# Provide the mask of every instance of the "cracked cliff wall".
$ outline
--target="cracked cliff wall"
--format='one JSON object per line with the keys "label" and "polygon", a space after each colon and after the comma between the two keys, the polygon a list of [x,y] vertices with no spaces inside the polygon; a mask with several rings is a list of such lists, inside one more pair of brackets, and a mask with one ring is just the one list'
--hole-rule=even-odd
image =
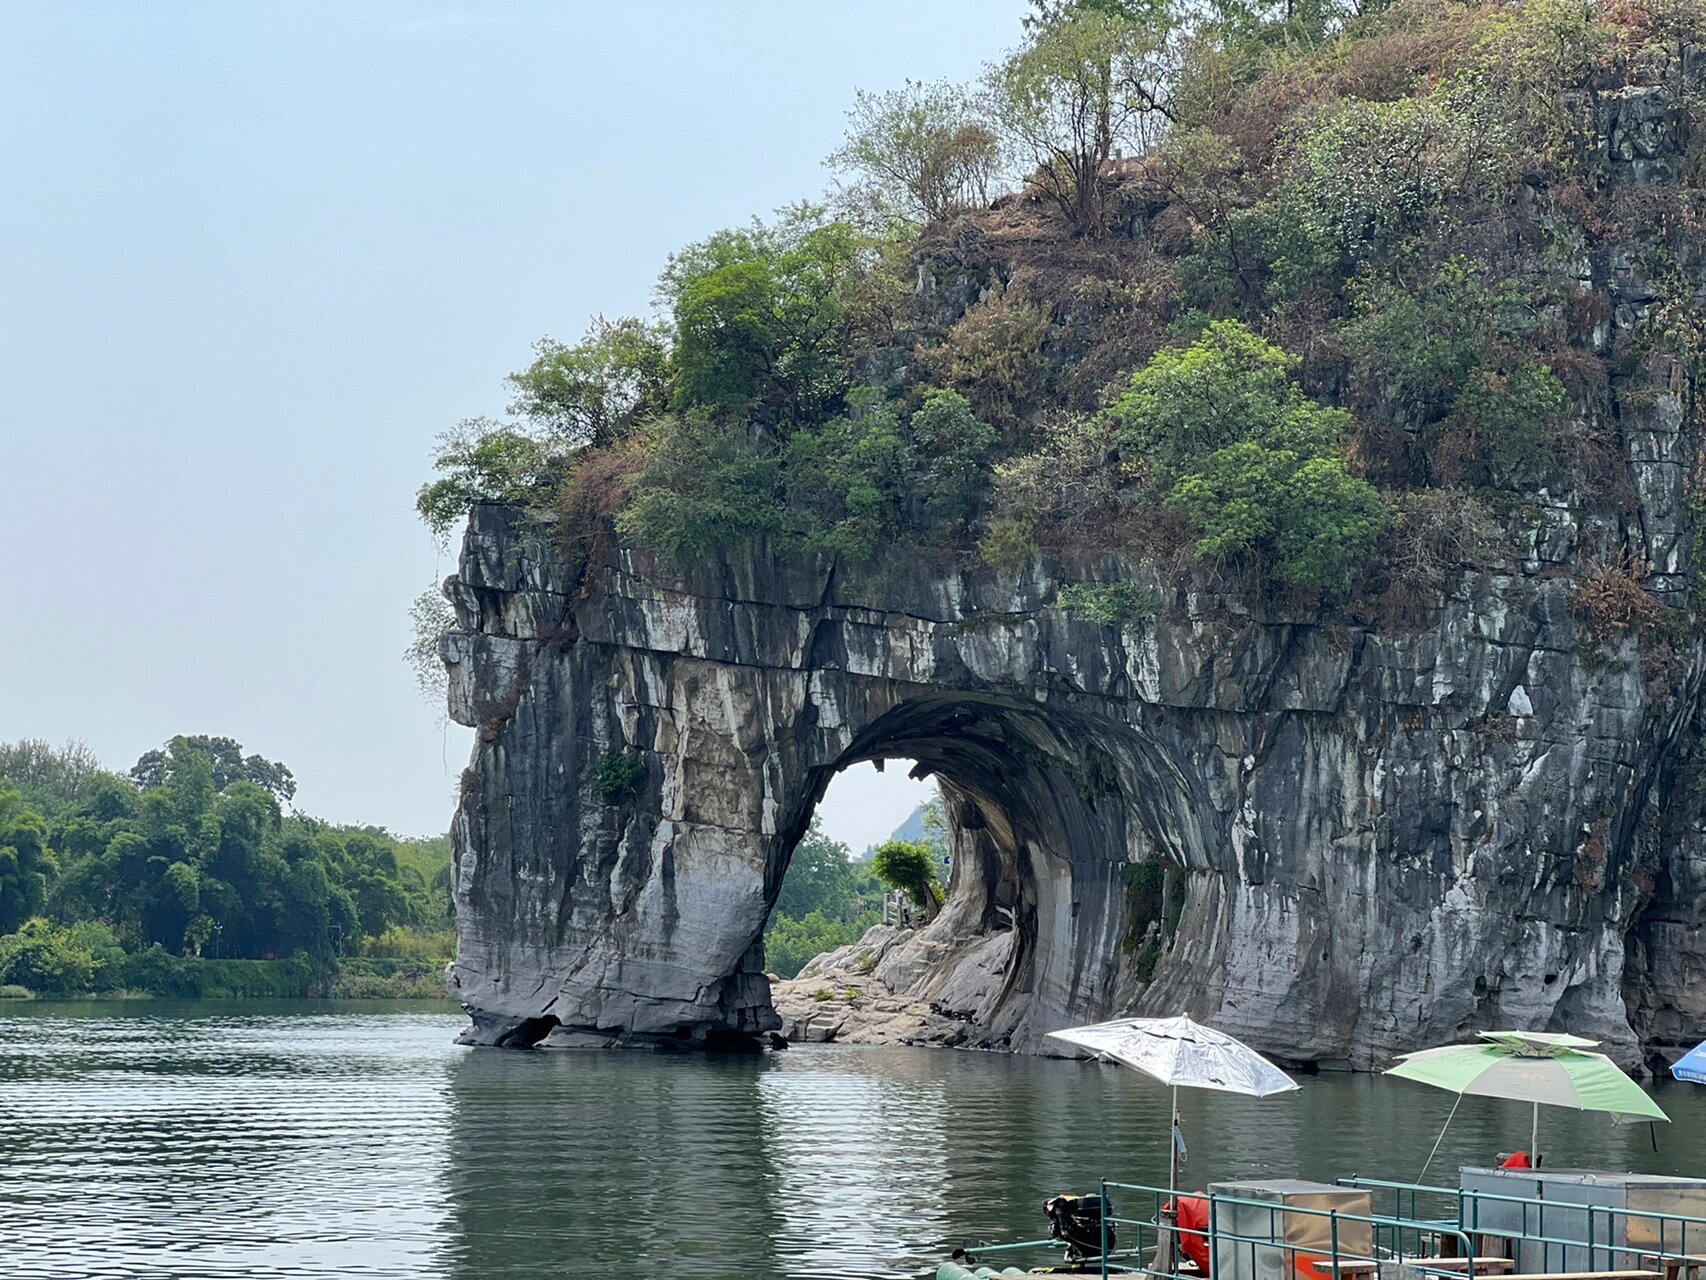
{"label": "cracked cliff wall", "polygon": [[[1561,1027],[1600,1037],[1632,1060],[1640,1033],[1673,1038],[1702,1031],[1700,898],[1706,860],[1697,814],[1701,644],[1682,642],[1665,696],[1655,702],[1632,635],[1608,651],[1585,636],[1570,607],[1568,566],[1608,530],[1579,528],[1569,507],[1537,508],[1526,554],[1463,576],[1431,627],[1398,631],[1304,616],[1257,616],[1233,598],[1163,587],[1163,614],[1121,630],[1084,621],[1052,605],[1061,580],[1145,576],[1136,564],[1035,565],[1021,576],[946,571],[865,583],[825,564],[774,565],[755,553],[683,578],[617,545],[581,580],[555,550],[550,526],[511,507],[476,508],[451,593],[460,625],[445,641],[455,718],[480,730],[455,823],[459,947],[453,982],[474,1019],[473,1042],[528,1043],[555,1027],[558,1039],[704,1042],[773,1030],[760,936],[791,850],[835,769],[862,758],[905,757],[941,776],[951,796],[957,857],[947,910],[906,955],[900,982],[966,1027],[960,1042],[1031,1050],[1049,1028],[1128,1012],[1187,1010],[1286,1058],[1374,1065],[1390,1053],[1490,1026]],[[1666,468],[1632,537],[1664,527],[1674,582],[1687,578],[1679,468]],[[1176,922],[1147,922],[1133,866],[1157,861],[1180,869]],[[622,795],[601,784],[601,765],[624,755],[644,771]],[[1677,455],[1687,434],[1677,427],[1646,439],[1655,456]]]}

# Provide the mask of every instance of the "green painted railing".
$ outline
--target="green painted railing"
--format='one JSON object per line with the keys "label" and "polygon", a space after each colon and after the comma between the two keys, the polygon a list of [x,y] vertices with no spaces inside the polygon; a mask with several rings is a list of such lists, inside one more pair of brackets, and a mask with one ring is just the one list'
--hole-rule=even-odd
{"label": "green painted railing", "polygon": [[[1356,1177],[1338,1179],[1339,1185],[1376,1192],[1392,1191],[1395,1206],[1402,1206],[1406,1195],[1413,1211],[1423,1196],[1451,1201],[1456,1229],[1475,1238],[1494,1238],[1518,1246],[1539,1246],[1542,1272],[1557,1269],[1644,1269],[1646,1259],[1675,1262],[1706,1271],[1699,1261],[1706,1255],[1706,1217],[1517,1196],[1472,1189],[1448,1188]],[[1516,1206],[1518,1226],[1494,1225],[1499,1218],[1484,1213],[1485,1206]],[[1558,1219],[1581,1218],[1583,1231],[1557,1234]],[[1565,1268],[1571,1251],[1586,1251],[1587,1267]],[[1629,1245],[1630,1225],[1651,1230],[1635,1232],[1639,1243]],[[1554,1231],[1547,1232],[1547,1211],[1551,1213]]]}
{"label": "green painted railing", "polygon": [[[1478,1280],[1474,1262],[1478,1242],[1499,1239],[1519,1257],[1539,1249],[1539,1271],[1664,1268],[1665,1261],[1677,1263],[1683,1274],[1706,1273],[1706,1217],[1582,1204],[1349,1176],[1336,1185],[1368,1191],[1376,1204],[1390,1193],[1394,1212],[1364,1215],[1218,1194],[1204,1195],[1210,1211],[1207,1235],[1218,1255],[1223,1245],[1249,1249],[1252,1269],[1259,1249],[1283,1252],[1288,1275],[1297,1276],[1303,1259],[1325,1280],[1341,1277],[1345,1266],[1368,1263],[1401,1265],[1441,1280]],[[1098,1184],[1103,1203],[1100,1276],[1169,1274],[1152,1267],[1164,1229],[1186,1235],[1164,1220],[1163,1207],[1172,1194],[1163,1188],[1104,1179]],[[1286,1216],[1323,1219],[1326,1245],[1290,1244],[1280,1239]],[[1008,1244],[967,1246],[972,1267],[979,1259],[1061,1247],[1061,1240],[1046,1238]],[[1268,1214],[1268,1233],[1233,1232],[1222,1219],[1222,1209],[1261,1209]],[[1446,1241],[1455,1241],[1465,1265],[1451,1268],[1417,1265],[1418,1261],[1435,1255]],[[1341,1246],[1341,1225],[1366,1226],[1372,1249],[1358,1253]],[[1516,1206],[1517,1226],[1493,1225],[1500,1219],[1492,1206]],[[1559,1232],[1566,1215],[1583,1229]],[[1585,1253],[1587,1265],[1563,1265]],[[1122,1247],[1109,1250],[1110,1228]],[[1116,1198],[1126,1206],[1126,1214],[1114,1212]]]}
{"label": "green painted railing", "polygon": [[[1163,1229],[1179,1234],[1205,1234],[1217,1249],[1227,1244],[1251,1250],[1252,1266],[1258,1249],[1282,1251],[1289,1271],[1295,1275],[1300,1258],[1323,1265],[1322,1280],[1338,1277],[1348,1264],[1401,1260],[1401,1256],[1381,1244],[1382,1239],[1401,1245],[1407,1234],[1419,1241],[1423,1234],[1458,1238],[1468,1254],[1468,1238],[1451,1225],[1337,1211],[1222,1195],[1205,1195],[1209,1205],[1209,1226],[1206,1233],[1183,1231],[1163,1220],[1163,1210],[1172,1193],[1163,1188],[1103,1179],[1098,1186],[1102,1199],[1100,1276],[1130,1275],[1159,1276],[1171,1274],[1149,1266],[1160,1249]],[[1061,1246],[1060,1240],[1049,1238],[997,1245],[966,1245],[968,1270],[984,1259]],[[1281,1237],[1283,1221],[1289,1216],[1319,1218],[1326,1228],[1327,1245],[1286,1243]],[[1268,1234],[1236,1233],[1220,1220],[1222,1208],[1255,1208],[1269,1213]],[[1368,1225],[1373,1251],[1359,1254],[1341,1246],[1340,1224]],[[1444,1273],[1462,1280],[1477,1280],[1472,1261],[1466,1269]],[[1115,1195],[1130,1207],[1124,1216],[1114,1211]],[[1124,1247],[1110,1250],[1109,1229]],[[1418,1249],[1408,1256],[1422,1256]]]}

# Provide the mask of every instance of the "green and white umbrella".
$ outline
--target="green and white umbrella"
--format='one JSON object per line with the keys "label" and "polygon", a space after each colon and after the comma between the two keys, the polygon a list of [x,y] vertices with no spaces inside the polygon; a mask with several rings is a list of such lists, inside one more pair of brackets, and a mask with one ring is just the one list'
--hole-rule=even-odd
{"label": "green and white umbrella", "polygon": [[1385,1073],[1427,1084],[1462,1095],[1485,1096],[1533,1103],[1530,1150],[1532,1156],[1537,1139],[1539,1106],[1546,1105],[1610,1113],[1617,1120],[1669,1120],[1667,1116],[1625,1072],[1603,1054],[1589,1051],[1599,1042],[1565,1034],[1496,1031],[1480,1033],[1484,1043],[1449,1045],[1406,1054]]}

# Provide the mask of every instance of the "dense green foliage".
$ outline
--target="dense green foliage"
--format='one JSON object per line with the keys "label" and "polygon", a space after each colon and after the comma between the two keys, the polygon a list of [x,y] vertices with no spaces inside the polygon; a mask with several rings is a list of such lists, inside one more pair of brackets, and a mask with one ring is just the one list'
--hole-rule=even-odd
{"label": "dense green foliage", "polygon": [[624,752],[610,752],[601,757],[598,765],[595,788],[600,799],[609,804],[619,803],[635,793],[646,776],[644,762],[636,755]]}
{"label": "dense green foliage", "polygon": [[765,932],[765,953],[769,971],[790,979],[813,957],[857,941],[867,929],[881,921],[882,886],[871,877],[868,867],[852,862],[846,845],[826,836],[816,818],[795,848]]}
{"label": "dense green foliage", "polygon": [[249,782],[265,791],[279,804],[289,803],[294,797],[296,789],[295,777],[287,767],[254,754],[244,756],[241,745],[231,738],[202,735],[189,735],[172,739],[166,746],[145,752],[128,774],[145,792],[164,785],[181,759],[191,753],[205,757],[213,789],[222,793],[234,782]]}
{"label": "dense green foliage", "polygon": [[57,870],[57,863],[47,843],[47,824],[40,814],[26,807],[22,795],[14,790],[0,790],[0,934],[4,934],[41,910],[45,903],[48,884]]}
{"label": "dense green foliage", "polygon": [[103,769],[92,751],[82,742],[72,740],[59,747],[38,739],[26,739],[13,743],[0,743],[0,777],[7,786],[19,792],[26,806],[49,818],[85,799],[90,788],[104,779],[109,780],[116,776]]}
{"label": "dense green foliage", "polygon": [[929,843],[891,839],[876,847],[871,862],[872,871],[882,883],[905,894],[916,906],[931,916],[941,907],[942,889],[936,874],[939,857],[937,850]]}
{"label": "dense green foliage", "polygon": [[1160,608],[1160,600],[1154,591],[1138,583],[1117,582],[1106,584],[1075,583],[1064,586],[1058,594],[1057,603],[1070,612],[1104,626],[1125,627],[1156,615]]}
{"label": "dense green foliage", "polygon": [[1342,451],[1351,426],[1348,413],[1312,402],[1292,378],[1292,362],[1277,348],[1234,320],[1213,322],[1203,337],[1189,347],[1160,350],[1109,407],[1114,442],[1142,465],[1147,488],[1169,504],[1189,512],[1202,535],[1196,549],[1205,558],[1257,553],[1288,581],[1319,589],[1344,587],[1379,535],[1385,509],[1374,486],[1348,474]]}
{"label": "dense green foliage", "polygon": [[[918,84],[858,98],[832,165],[843,180],[839,200],[715,234],[672,257],[659,285],[660,320],[599,326],[578,349],[548,345],[516,382],[515,418],[454,439],[421,501],[428,523],[446,530],[469,500],[504,498],[558,507],[572,545],[587,551],[613,530],[684,569],[760,543],[774,555],[834,555],[850,566],[974,555],[1017,572],[1040,550],[1147,559],[1162,581],[1216,580],[1249,595],[1406,617],[1435,603],[1469,550],[1521,546],[1533,495],[1628,509],[1634,501],[1620,422],[1631,406],[1619,389],[1659,351],[1680,358],[1690,387],[1702,342],[1689,256],[1701,230],[1698,170],[1702,97],[1683,52],[1706,39],[1706,11],[1688,0],[1312,3],[1038,0],[1016,47],[975,87]],[[1630,85],[1664,93],[1668,151],[1637,185],[1611,181],[1596,122]],[[1610,254],[1654,288],[1645,313],[1611,317],[1582,267]],[[1060,595],[1062,607],[1122,625],[1135,615],[1098,589]]]}
{"label": "dense green foliage", "polygon": [[[0,785],[0,980],[47,994],[123,988],[158,993],[306,994],[307,974],[325,975],[341,956],[370,951],[424,962],[427,949],[441,965],[448,946],[450,855],[448,839],[400,841],[379,828],[335,827],[279,806],[296,788],[287,767],[243,752],[230,738],[178,737],[144,756],[126,777],[99,769],[81,748],[61,753],[34,742],[0,747]],[[239,963],[291,959],[295,969],[248,968]]]}
{"label": "dense green foliage", "polygon": [[510,411],[520,414],[537,432],[570,445],[608,446],[627,436],[637,422],[662,409],[667,401],[670,367],[666,330],[628,317],[611,323],[600,317],[580,343],[570,347],[546,338],[537,345],[534,363],[509,378],[516,395]]}

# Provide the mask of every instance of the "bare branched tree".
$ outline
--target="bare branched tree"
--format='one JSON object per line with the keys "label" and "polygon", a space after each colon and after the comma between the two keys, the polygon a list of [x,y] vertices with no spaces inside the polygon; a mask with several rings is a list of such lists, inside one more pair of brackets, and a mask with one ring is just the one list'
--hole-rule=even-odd
{"label": "bare branched tree", "polygon": [[424,698],[435,704],[443,715],[448,692],[448,678],[440,653],[440,642],[455,620],[453,612],[440,587],[435,584],[422,592],[409,610],[413,638],[402,657],[414,673],[419,691]]}
{"label": "bare branched tree", "polygon": [[1173,75],[1173,18],[1164,7],[1136,18],[1081,7],[1034,23],[1027,43],[989,71],[988,83],[992,108],[1005,142],[1034,165],[1032,180],[1081,234],[1099,238],[1107,231],[1108,164],[1119,151],[1143,152],[1156,144],[1170,117],[1168,101]]}
{"label": "bare branched tree", "polygon": [[860,213],[874,213],[881,218],[931,222],[962,210],[987,205],[1001,166],[1001,146],[980,104],[964,87],[941,81],[928,84],[909,80],[903,88],[882,93],[857,92],[855,105],[848,113],[849,128],[844,144],[825,161],[834,171],[851,179],[843,188],[844,198]]}

